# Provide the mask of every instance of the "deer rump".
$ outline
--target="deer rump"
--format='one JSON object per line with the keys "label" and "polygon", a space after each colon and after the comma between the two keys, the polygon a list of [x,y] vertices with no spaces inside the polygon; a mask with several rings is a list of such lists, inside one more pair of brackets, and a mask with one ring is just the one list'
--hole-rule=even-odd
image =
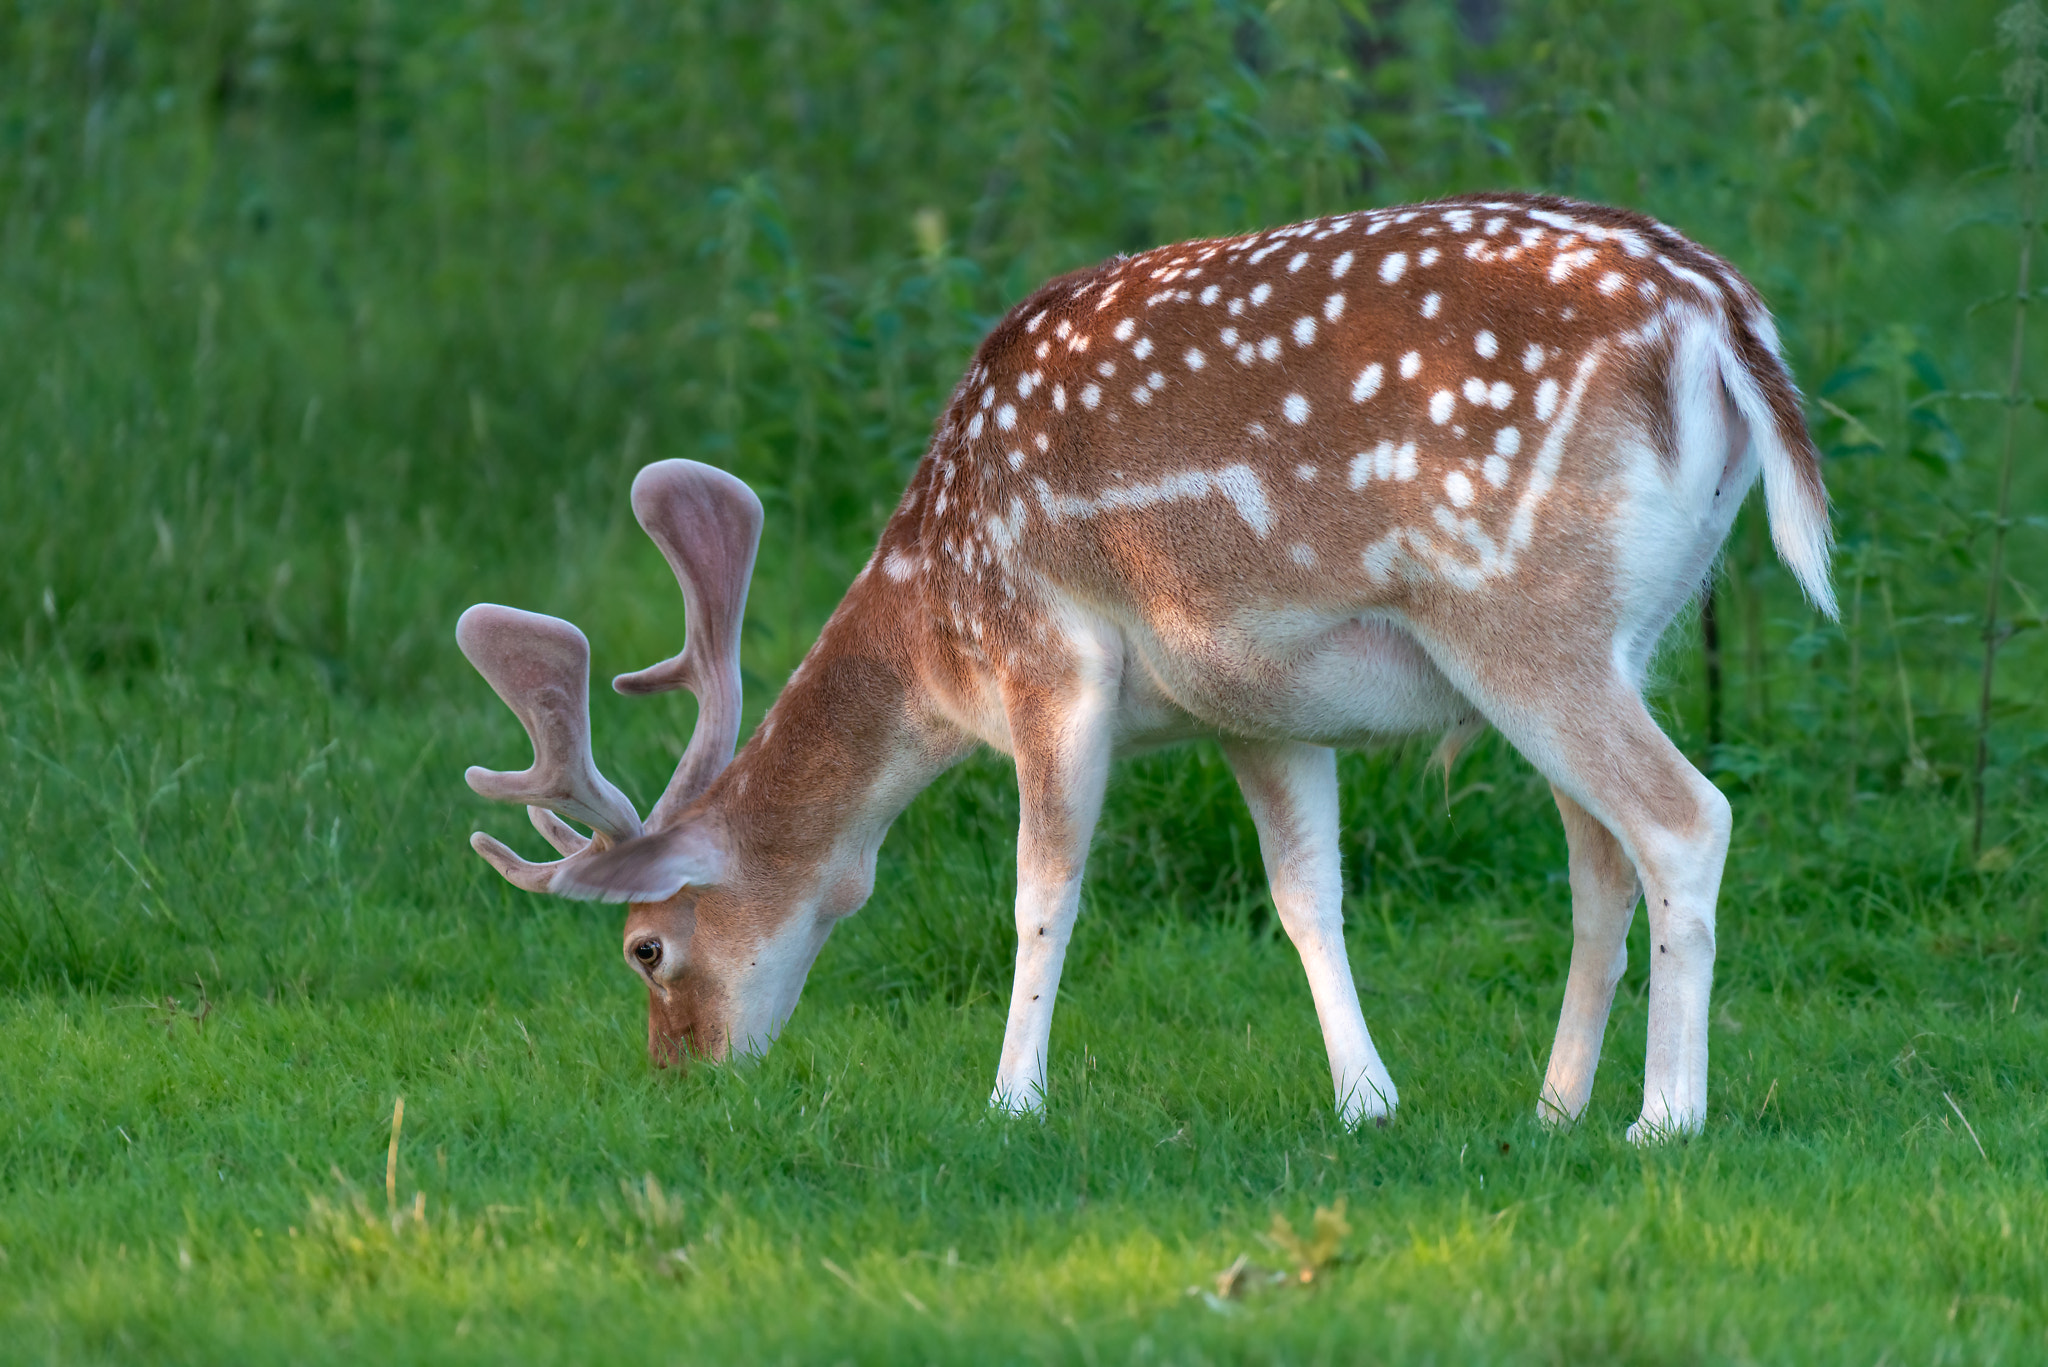
{"label": "deer rump", "polygon": [[[590,762],[582,636],[567,624],[482,606],[464,617],[463,645],[534,735],[537,764],[521,776],[471,774],[478,792],[526,802],[564,862],[532,866],[481,834],[477,848],[521,887],[628,902],[626,958],[650,989],[650,1045],[657,1053],[759,1051],[778,1033],[833,922],[865,901],[887,825],[932,777],[982,742],[1016,757],[1021,800],[1017,976],[993,1102],[1015,1112],[1042,1107],[1051,1011],[1111,756],[1194,736],[1220,740],[1255,816],[1280,918],[1304,957],[1345,1122],[1389,1116],[1397,1094],[1360,1014],[1343,945],[1333,748],[1389,736],[1495,727],[1552,782],[1571,848],[1575,951],[1540,1114],[1571,1120],[1584,1108],[1635,905],[1648,906],[1653,937],[1648,1063],[1638,1139],[1702,1124],[1715,909],[1730,820],[1726,799],[1671,746],[1644,709],[1639,690],[1658,639],[1702,583],[1759,471],[1779,551],[1819,609],[1832,615],[1827,510],[1817,462],[1767,311],[1733,268],[1659,223],[1621,211],[1535,196],[1493,194],[1338,216],[1262,233],[1169,246],[1056,279],[1014,309],[982,344],[873,556],[738,760],[738,628],[760,523],[759,503],[731,476],[685,461],[658,462],[636,479],[633,506],[683,584],[689,634],[677,660],[619,681],[630,692],[688,685],[700,692],[699,730],[647,827]],[[589,844],[548,811],[593,825]]]}

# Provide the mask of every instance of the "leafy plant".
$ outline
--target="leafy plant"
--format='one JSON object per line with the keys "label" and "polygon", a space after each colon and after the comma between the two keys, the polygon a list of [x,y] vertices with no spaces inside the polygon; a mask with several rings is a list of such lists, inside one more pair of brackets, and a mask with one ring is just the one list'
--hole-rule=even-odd
{"label": "leafy plant", "polygon": [[1340,1197],[1333,1205],[1315,1207],[1306,1233],[1298,1233],[1283,1211],[1275,1211],[1270,1227],[1263,1236],[1264,1241],[1292,1265],[1295,1279],[1305,1286],[1338,1261],[1352,1230],[1346,1215],[1348,1198]]}
{"label": "leafy plant", "polygon": [[1985,819],[1985,772],[1989,759],[1995,669],[1999,649],[2009,631],[2000,621],[2018,420],[2027,398],[2024,388],[2025,349],[2033,248],[2038,230],[2036,184],[2044,135],[2048,135],[2043,103],[2048,103],[2048,60],[2040,51],[2048,39],[2048,17],[2034,0],[2022,0],[1998,16],[2000,43],[2015,53],[2003,74],[2005,96],[2017,109],[2006,143],[2016,181],[2017,274],[2008,369],[2003,399],[2005,412],[1989,553],[1982,632],[1983,650],[1975,751],[1971,774],[1973,855],[1982,860]]}

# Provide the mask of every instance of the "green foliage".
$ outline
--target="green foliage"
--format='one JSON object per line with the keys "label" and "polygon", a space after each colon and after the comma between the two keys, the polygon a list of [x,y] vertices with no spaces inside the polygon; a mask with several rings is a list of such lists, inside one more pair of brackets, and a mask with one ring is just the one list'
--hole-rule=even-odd
{"label": "green foliage", "polygon": [[[2009,373],[2016,162],[2038,154],[2039,45],[1987,0],[1965,4],[1427,3],[643,3],[24,0],[0,18],[0,1154],[0,1359],[1104,1360],[2025,1360],[2045,1341],[2043,787],[2047,494],[2036,405],[1968,402],[2042,393],[2031,361]],[[1568,953],[1562,839],[1543,784],[1498,741],[1478,742],[1445,782],[1409,747],[1343,758],[1347,917],[1369,1017],[1404,1090],[1393,1127],[1345,1136],[1320,1106],[1327,1075],[1298,964],[1272,922],[1251,825],[1218,754],[1198,746],[1118,769],[1067,974],[1045,1125],[993,1125],[981,1110],[1010,976],[1015,784],[989,757],[950,773],[897,823],[871,905],[834,935],[782,1046],[759,1066],[651,1074],[609,914],[514,893],[463,848],[477,824],[531,849],[519,815],[474,800],[459,770],[518,754],[517,727],[451,648],[458,609],[491,598],[570,616],[592,636],[600,676],[669,654],[680,619],[671,580],[625,503],[632,470],[671,454],[719,462],[761,490],[770,522],[743,646],[757,716],[869,550],[983,328],[1046,274],[1161,241],[1488,185],[1539,187],[1642,207],[1731,256],[1771,298],[1830,464],[1845,622],[1814,620],[1746,510],[1717,581],[1723,731],[1710,745],[1704,663],[1688,623],[1668,643],[1652,699],[1672,733],[1735,798],[1738,833],[1723,891],[1711,1130],[1690,1146],[1637,1155],[1618,1142],[1642,1057],[1643,978],[1627,979],[1589,1123],[1551,1136],[1529,1118]],[[593,699],[603,767],[645,806],[689,732],[687,702]],[[1992,544],[2002,532],[2006,628],[1991,696],[1985,857],[1970,857],[1970,785]],[[1199,1294],[1268,1250],[1296,1280],[1268,1297]],[[396,1094],[408,1099],[393,1201],[379,1191]],[[2010,516],[1997,511],[1999,438],[2015,433]]]}

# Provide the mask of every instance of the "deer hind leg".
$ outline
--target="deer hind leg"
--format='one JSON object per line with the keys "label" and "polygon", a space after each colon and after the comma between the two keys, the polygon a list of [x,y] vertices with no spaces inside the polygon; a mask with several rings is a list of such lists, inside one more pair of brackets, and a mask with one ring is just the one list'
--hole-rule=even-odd
{"label": "deer hind leg", "polygon": [[[1715,909],[1730,831],[1730,806],[1716,787],[1687,762],[1651,718],[1633,684],[1618,675],[1606,640],[1573,642],[1568,631],[1544,636],[1496,622],[1494,630],[1428,646],[1439,667],[1546,778],[1616,838],[1641,882],[1651,930],[1648,1041],[1643,1110],[1628,1136],[1638,1142],[1701,1128],[1706,1110],[1709,1000],[1715,949]],[[1569,1019],[1561,1025],[1560,1040],[1577,1035]],[[1611,957],[1597,967],[1600,975],[1614,971]],[[1589,960],[1608,953],[1604,948],[1588,948]],[[1568,988],[1567,1011],[1581,1002]]]}
{"label": "deer hind leg", "polygon": [[1087,850],[1102,802],[1111,750],[1111,721],[1117,685],[1110,671],[1097,669],[1052,686],[1005,687],[1004,698],[1021,796],[1016,919],[1019,940],[1012,997],[991,1105],[1012,1115],[1043,1112],[1050,1028],[1064,957],[1076,921]]}
{"label": "deer hind leg", "polygon": [[1627,962],[1626,937],[1641,892],[1634,867],[1615,835],[1554,784],[1553,793],[1567,835],[1573,926],[1573,945],[1564,1001],[1538,1107],[1539,1119],[1551,1124],[1575,1121],[1588,1103],[1613,997]]}
{"label": "deer hind leg", "polygon": [[1360,1007],[1343,940],[1337,779],[1333,750],[1305,744],[1227,740],[1222,744],[1256,824],[1273,899],[1283,926],[1301,956],[1328,1052],[1339,1116],[1348,1128],[1368,1119],[1383,1121],[1397,1105],[1397,1091],[1372,1041]]}

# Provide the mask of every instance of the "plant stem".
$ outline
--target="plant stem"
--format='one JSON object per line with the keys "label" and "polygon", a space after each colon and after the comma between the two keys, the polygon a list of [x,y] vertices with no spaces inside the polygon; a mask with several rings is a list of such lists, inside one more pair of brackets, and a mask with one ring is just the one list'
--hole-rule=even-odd
{"label": "plant stem", "polygon": [[1769,682],[1766,672],[1765,623],[1760,583],[1764,519],[1759,511],[1747,518],[1748,527],[1741,569],[1740,586],[1745,618],[1745,671],[1751,694],[1752,726],[1757,740],[1767,742],[1771,733],[1771,714]]}
{"label": "plant stem", "polygon": [[1700,616],[1706,679],[1707,699],[1706,731],[1709,748],[1720,746],[1722,738],[1723,686],[1721,647],[1717,608],[1717,584],[1710,578],[1703,599]]}
{"label": "plant stem", "polygon": [[2034,208],[2035,195],[2034,168],[2029,163],[2022,168],[2020,249],[2007,389],[2004,436],[1990,558],[1983,635],[1984,652],[1981,672],[1976,749],[1972,777],[1973,817],[1972,856],[1981,855],[1986,812],[1984,776],[1988,761],[1988,746],[1996,654],[2001,642],[1998,619],[2016,439],[2018,410],[2022,402],[2021,388],[2033,238],[2035,233]]}
{"label": "plant stem", "polygon": [[1907,771],[1909,782],[1922,781],[1928,772],[1928,765],[1918,743],[1911,683],[1904,646],[1899,636],[1888,571],[1881,570],[1877,580],[1895,663],[1907,756]]}

